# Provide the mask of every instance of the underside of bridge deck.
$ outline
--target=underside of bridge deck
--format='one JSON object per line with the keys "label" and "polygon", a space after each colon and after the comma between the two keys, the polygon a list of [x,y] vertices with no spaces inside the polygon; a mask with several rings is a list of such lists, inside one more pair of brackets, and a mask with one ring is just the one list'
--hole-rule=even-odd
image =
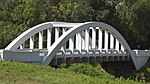
{"label": "underside of bridge deck", "polygon": [[102,56],[104,57],[98,56],[94,56],[88,57],[90,56],[86,57],[68,57],[56,58],[58,57],[53,58],[53,59],[50,64],[51,66],[55,66],[65,63],[69,65],[69,64],[76,63],[87,63],[94,64],[104,62],[111,62],[118,61],[116,62],[123,61],[130,61],[131,58],[128,56],[112,56],[114,57],[110,56]]}
{"label": "underside of bridge deck", "polygon": [[50,65],[55,67],[59,67],[59,65],[64,64],[71,65],[69,64],[78,63],[84,63],[97,64],[101,64],[102,68],[107,72],[108,72],[117,76],[121,76],[119,75],[127,73],[130,71],[134,69],[135,69],[134,65],[131,58],[128,56],[123,56],[125,57],[121,56],[117,57],[118,56],[114,57],[116,56],[113,57],[109,56],[111,57],[106,57],[107,56],[103,57],[75,57],[59,58],[55,57],[51,62]]}

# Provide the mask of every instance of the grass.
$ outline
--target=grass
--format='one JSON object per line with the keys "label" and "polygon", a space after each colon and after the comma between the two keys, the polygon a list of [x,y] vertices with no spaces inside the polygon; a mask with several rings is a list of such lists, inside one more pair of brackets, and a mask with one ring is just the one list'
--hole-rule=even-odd
{"label": "grass", "polygon": [[0,61],[0,84],[142,84],[142,82],[139,82],[131,80],[125,80],[121,78],[115,78],[111,75],[105,72],[102,72],[99,68],[99,71],[98,72],[98,68],[87,64],[75,64],[67,68],[58,68],[56,69],[49,66],[41,66],[28,64],[22,63],[13,62],[5,61]]}

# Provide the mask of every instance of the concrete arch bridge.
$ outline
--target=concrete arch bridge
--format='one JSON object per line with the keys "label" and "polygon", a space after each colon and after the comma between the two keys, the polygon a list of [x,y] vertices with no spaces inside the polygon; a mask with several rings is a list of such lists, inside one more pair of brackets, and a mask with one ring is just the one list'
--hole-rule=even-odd
{"label": "concrete arch bridge", "polygon": [[123,61],[132,60],[135,67],[138,70],[146,63],[149,58],[150,54],[150,51],[146,50],[131,50],[131,49],[126,41],[120,33],[110,25],[100,22],[93,22],[77,23],[55,22],[46,22],[33,27],[24,32],[14,40],[4,49],[0,51],[0,60],[13,60],[21,62],[36,64],[43,65],[57,65],[63,63],[85,62],[100,62],[119,61]]}

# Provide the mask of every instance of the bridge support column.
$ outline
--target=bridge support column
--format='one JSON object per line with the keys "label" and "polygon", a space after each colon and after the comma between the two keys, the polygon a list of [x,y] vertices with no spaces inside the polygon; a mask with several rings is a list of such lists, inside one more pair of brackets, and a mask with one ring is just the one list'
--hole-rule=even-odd
{"label": "bridge support column", "polygon": [[115,48],[118,52],[119,50],[119,42],[116,37],[116,46]]}
{"label": "bridge support column", "polygon": [[123,46],[124,45],[121,45],[121,49],[124,53],[125,50]]}
{"label": "bridge support column", "polygon": [[85,48],[88,53],[89,51],[89,29],[86,29],[85,32]]}
{"label": "bridge support column", "polygon": [[100,28],[98,29],[99,33],[98,44],[98,48],[101,52],[102,48],[102,30]]}
{"label": "bridge support column", "polygon": [[55,42],[59,37],[59,28],[55,28]]}
{"label": "bridge support column", "polygon": [[51,45],[51,34],[52,36],[51,32],[52,32],[50,28],[48,29],[47,30],[47,48],[48,50]]}
{"label": "bridge support column", "polygon": [[[61,51],[62,49],[64,53],[66,51],[64,51],[66,48],[66,44],[65,44],[61,47]],[[64,27],[62,30],[62,34],[63,34],[67,31],[66,30]]]}
{"label": "bridge support column", "polygon": [[73,37],[69,39],[69,48],[73,53],[74,47],[74,37]]}
{"label": "bridge support column", "polygon": [[110,49],[114,49],[114,38],[112,34],[110,34]]}
{"label": "bridge support column", "polygon": [[86,32],[82,31],[81,40],[82,38],[82,49],[85,49],[85,33]]}
{"label": "bridge support column", "polygon": [[34,35],[30,37],[30,49],[34,49]]}
{"label": "bridge support column", "polygon": [[76,34],[76,49],[78,49],[79,43],[77,42],[79,42],[78,38],[78,34]]}
{"label": "bridge support column", "polygon": [[39,34],[39,49],[42,49],[43,47],[43,31],[40,31]]}
{"label": "bridge support column", "polygon": [[107,52],[108,50],[108,33],[109,32],[105,31],[105,35],[104,48]]}
{"label": "bridge support column", "polygon": [[19,49],[24,49],[24,47],[25,43],[22,43],[19,47],[21,48]]}
{"label": "bridge support column", "polygon": [[96,28],[92,28],[92,49],[96,50]]}
{"label": "bridge support column", "polygon": [[81,38],[82,31],[78,33],[78,49],[81,53],[82,47],[82,36]]}

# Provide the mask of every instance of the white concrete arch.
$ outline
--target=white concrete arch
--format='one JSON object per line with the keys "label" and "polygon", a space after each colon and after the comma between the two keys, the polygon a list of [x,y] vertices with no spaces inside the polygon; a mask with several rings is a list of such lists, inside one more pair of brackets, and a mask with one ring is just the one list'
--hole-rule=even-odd
{"label": "white concrete arch", "polygon": [[[82,48],[83,49],[87,49],[87,53],[88,51],[88,46],[87,48],[88,44],[90,48],[95,48],[100,50],[103,48],[101,48],[103,44],[98,44],[96,47],[96,32],[97,32],[96,28],[100,28],[99,29],[98,31],[100,36],[99,35],[98,39],[102,39],[102,35],[104,34],[106,39],[104,45],[105,46],[104,49],[108,50],[108,44],[107,46],[108,41],[109,33],[111,34],[110,37],[110,41],[112,41],[112,43],[110,43],[110,48],[113,48],[114,41],[115,39],[116,45],[117,45],[115,49],[117,50],[118,49],[119,51],[119,46],[121,43],[121,49],[124,48],[130,55],[134,63],[135,67],[137,70],[139,69],[147,62],[149,54],[145,54],[148,52],[144,51],[135,51],[131,50],[128,44],[119,32],[111,26],[107,24],[100,22],[93,22],[79,23],[75,23],[57,22],[46,22],[33,27],[23,33],[19,36],[6,47],[5,50],[14,51],[28,39],[30,38],[31,42],[31,46],[30,49],[34,49],[34,35],[38,33],[39,31],[39,39],[43,39],[43,30],[46,30],[47,28],[47,36],[49,37],[47,40],[47,44],[48,54],[42,58],[42,61],[40,61],[40,64],[44,65],[48,65],[52,60],[57,53],[61,48],[61,46],[64,50],[66,48],[63,48],[64,44],[69,40],[72,44],[74,41],[74,40],[72,37],[76,35],[76,36],[80,38],[77,38],[79,41],[79,46],[75,46],[79,49],[80,52]],[[56,41],[51,45],[51,30],[48,30],[52,28],[64,28],[68,29],[69,30],[65,31],[64,32],[60,37],[57,29],[56,29],[55,36]],[[87,29],[91,29],[92,35],[90,39],[90,37]],[[43,41],[44,40],[39,40],[39,44],[43,44],[42,43]],[[42,45],[40,45],[39,48],[39,49],[43,49]],[[85,43],[84,47],[80,46],[80,45]],[[73,49],[70,45],[69,49],[73,50]],[[85,36],[85,39],[81,38]],[[98,42],[101,42],[101,40],[98,40]],[[143,56],[148,56],[146,57],[142,57]],[[87,35],[89,36],[86,37],[86,34]],[[73,46],[75,45],[70,44]],[[84,43],[81,42],[84,41]],[[113,38],[115,37],[116,39]],[[139,55],[140,57],[138,57]],[[102,32],[103,31],[105,32]],[[82,35],[83,33],[83,36]],[[86,43],[87,42],[89,43]]]}
{"label": "white concrete arch", "polygon": [[[56,28],[54,29],[61,27],[59,28],[64,27],[64,29],[71,28],[76,25],[81,24],[79,23],[73,23],[59,22],[46,22],[41,24],[40,24],[29,29],[24,32],[20,35],[8,45],[5,49],[6,50],[10,50],[14,51],[28,39],[30,38],[31,48],[29,49],[34,49],[34,41],[33,43],[34,39],[34,35],[38,33],[39,31],[39,38],[42,39],[38,42],[40,43],[38,44],[43,44],[43,30],[46,30],[47,28],[47,37],[50,37],[46,40],[48,40],[47,43],[47,48],[50,47],[51,43],[50,40],[51,42],[51,32],[52,34],[51,28]],[[39,49],[41,49],[44,47],[41,45],[39,47]],[[55,32],[58,33],[60,32]],[[57,37],[58,39],[58,36]]]}
{"label": "white concrete arch", "polygon": [[[64,34],[59,38],[58,38],[57,42],[56,42],[47,50],[49,51],[47,55],[43,60],[42,64],[44,65],[48,65],[54,57],[55,55],[62,46],[72,37],[76,34],[80,32],[81,31],[82,31],[91,27],[98,27],[102,28],[107,31],[108,31],[115,36],[115,37],[126,49],[130,54],[132,58],[135,65],[136,66],[136,61],[134,52],[132,51],[127,43],[120,33],[115,29],[111,26],[107,24],[100,22],[85,22],[87,23],[83,23],[79,25],[77,25],[70,29]],[[136,67],[137,68],[138,70],[138,67]]]}
{"label": "white concrete arch", "polygon": [[37,33],[46,29],[51,28],[53,27],[51,22],[45,22],[47,23],[43,23],[33,27],[24,32],[9,44],[5,49],[6,50],[15,50],[24,42],[32,36]]}

